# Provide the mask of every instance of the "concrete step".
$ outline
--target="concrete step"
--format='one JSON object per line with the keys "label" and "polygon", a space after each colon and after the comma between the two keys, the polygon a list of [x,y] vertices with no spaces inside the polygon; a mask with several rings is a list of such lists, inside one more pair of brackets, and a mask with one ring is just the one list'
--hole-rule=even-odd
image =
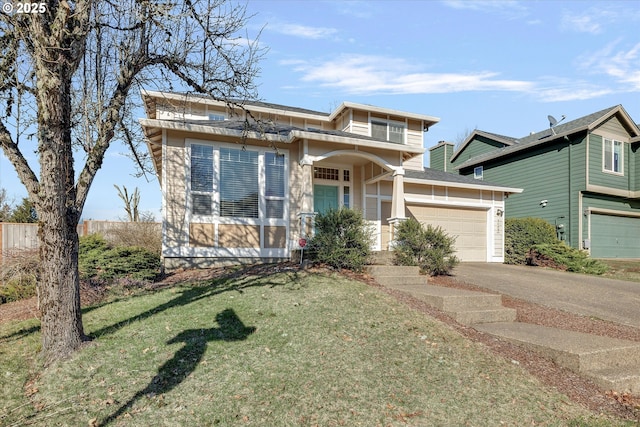
{"label": "concrete step", "polygon": [[383,265],[393,265],[393,252],[391,251],[375,251],[377,252],[373,252],[372,259],[372,264]]}
{"label": "concrete step", "polygon": [[498,309],[486,310],[479,310],[461,311],[449,313],[457,322],[466,325],[473,325],[489,323],[504,322],[514,322],[516,318],[517,312],[515,309],[507,308],[496,308]]}
{"label": "concrete step", "polygon": [[614,390],[621,393],[630,393],[634,395],[640,395],[640,367],[636,366],[634,367],[629,367],[611,368],[593,371],[589,371],[584,373],[589,377],[599,386],[604,390]]}
{"label": "concrete step", "polygon": [[398,276],[384,276],[372,275],[378,283],[384,286],[395,289],[404,290],[406,287],[411,286],[415,287],[426,286],[427,282],[427,276],[420,275]]}
{"label": "concrete step", "polygon": [[382,265],[370,265],[365,267],[366,271],[373,276],[415,276],[420,275],[419,267],[415,266],[404,266]]}
{"label": "concrete step", "polygon": [[497,309],[502,308],[502,296],[466,290],[429,285],[425,286],[408,288],[407,291],[413,292],[421,299],[438,309],[448,312],[490,309]]}
{"label": "concrete step", "polygon": [[541,352],[563,366],[578,372],[594,371],[608,368],[640,366],[640,342],[636,342],[569,331],[537,325],[522,323],[497,323],[488,325],[478,325],[478,330],[498,336]]}
{"label": "concrete step", "polygon": [[422,284],[418,285],[406,284],[402,286],[389,286],[409,293],[413,296],[442,311],[454,318],[457,322],[468,325],[479,323],[504,322],[516,321],[516,310],[502,307],[502,299],[500,295],[496,295],[458,289]]}

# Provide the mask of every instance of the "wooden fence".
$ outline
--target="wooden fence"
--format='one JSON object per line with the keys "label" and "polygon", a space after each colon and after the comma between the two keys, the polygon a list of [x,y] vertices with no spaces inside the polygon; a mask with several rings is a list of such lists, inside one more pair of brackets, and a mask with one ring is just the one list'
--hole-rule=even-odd
{"label": "wooden fence", "polygon": [[[18,251],[36,249],[39,247],[38,234],[38,225],[31,223],[0,223],[0,262],[3,257],[9,256]],[[124,223],[117,221],[103,221],[87,220],[79,224],[77,229],[79,236],[84,236],[95,233],[106,234],[109,230]],[[159,231],[160,227],[160,223],[153,223],[157,225]]]}

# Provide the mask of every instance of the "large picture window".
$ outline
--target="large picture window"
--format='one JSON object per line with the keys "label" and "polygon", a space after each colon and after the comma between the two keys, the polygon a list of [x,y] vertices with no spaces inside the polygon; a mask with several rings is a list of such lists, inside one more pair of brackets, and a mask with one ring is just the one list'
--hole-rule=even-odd
{"label": "large picture window", "polygon": [[604,145],[603,149],[604,153],[603,158],[603,169],[608,172],[618,173],[623,174],[622,164],[623,166],[623,156],[622,143],[623,142],[609,139],[604,139]]}
{"label": "large picture window", "polygon": [[270,218],[281,219],[285,218],[287,173],[285,155],[268,151],[246,150],[229,147],[218,147],[200,144],[191,144],[190,164],[191,204],[192,215],[217,216],[231,218]]}

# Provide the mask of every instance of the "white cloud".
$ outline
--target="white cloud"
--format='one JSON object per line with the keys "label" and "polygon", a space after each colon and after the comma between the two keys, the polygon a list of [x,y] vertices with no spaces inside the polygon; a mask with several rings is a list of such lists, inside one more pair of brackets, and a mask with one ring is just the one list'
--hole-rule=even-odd
{"label": "white cloud", "polygon": [[[602,22],[601,15],[594,15],[593,11],[578,15],[577,15],[572,12],[566,11],[562,14],[560,27],[564,30],[579,32],[583,33],[598,34],[602,32],[602,27],[600,23]],[[597,17],[597,19],[593,18]]]}
{"label": "white cloud", "polygon": [[593,73],[603,74],[612,78],[620,84],[625,85],[624,90],[640,91],[640,42],[628,48],[617,48],[621,41],[616,41],[598,51],[589,53],[582,57],[584,69]]}
{"label": "white cloud", "polygon": [[498,13],[513,18],[521,17],[528,14],[528,9],[523,3],[515,0],[443,0],[442,4],[453,9],[478,11],[492,13]]}
{"label": "white cloud", "polygon": [[579,101],[591,99],[607,95],[613,93],[614,91],[610,89],[602,88],[587,84],[583,85],[572,85],[549,88],[542,89],[538,91],[538,97],[540,101],[549,102],[575,101]]}
{"label": "white cloud", "polygon": [[447,93],[470,91],[513,91],[528,92],[533,90],[533,83],[525,81],[497,79],[498,73],[487,71],[459,73],[431,73],[421,72],[403,59],[378,56],[356,55],[342,55],[336,59],[317,64],[305,62],[296,62],[293,66],[294,70],[303,74],[302,80],[325,87],[334,87],[351,94],[373,94],[377,93],[396,94],[414,94]]}
{"label": "white cloud", "polygon": [[276,23],[273,25],[268,25],[268,29],[279,33],[296,37],[310,39],[327,39],[332,37],[339,32],[334,28],[308,26],[297,24]]}

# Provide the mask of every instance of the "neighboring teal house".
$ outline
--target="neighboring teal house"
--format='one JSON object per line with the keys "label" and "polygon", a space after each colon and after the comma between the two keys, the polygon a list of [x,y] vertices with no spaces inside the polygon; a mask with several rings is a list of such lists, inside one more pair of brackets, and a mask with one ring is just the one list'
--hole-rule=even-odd
{"label": "neighboring teal house", "polygon": [[430,167],[490,181],[497,184],[525,189],[521,194],[511,194],[506,202],[507,217],[540,217],[557,226],[558,236],[573,247],[588,250],[594,258],[640,258],[640,127],[631,118],[622,106],[618,105],[565,123],[559,123],[548,129],[518,139],[476,130],[453,152],[453,144],[442,142],[432,148],[430,155]]}

